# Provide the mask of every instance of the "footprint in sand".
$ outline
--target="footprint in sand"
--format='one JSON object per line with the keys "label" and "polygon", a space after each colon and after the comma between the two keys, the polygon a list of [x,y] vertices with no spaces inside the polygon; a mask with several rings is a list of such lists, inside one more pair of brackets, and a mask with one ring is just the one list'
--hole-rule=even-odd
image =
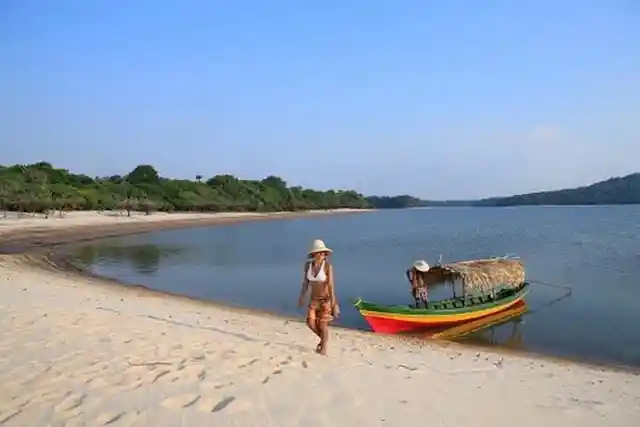
{"label": "footprint in sand", "polygon": [[[283,370],[281,369],[274,369],[276,370],[272,371],[271,375],[268,375],[263,379],[262,384],[265,384],[271,380],[272,376],[274,376],[279,375],[283,373]],[[275,365],[278,367],[281,365]]]}
{"label": "footprint in sand", "polygon": [[175,383],[185,378],[185,377],[182,371],[178,370],[172,370],[166,374],[161,375],[156,382],[163,383]]}
{"label": "footprint in sand", "polygon": [[63,393],[58,389],[44,388],[42,390],[38,390],[36,396],[35,394],[31,400],[31,404],[48,404],[52,401],[54,401],[65,397],[67,395]]}
{"label": "footprint in sand", "polygon": [[139,418],[140,411],[137,410],[132,412],[106,412],[99,415],[90,425],[116,425],[120,427],[127,427],[135,425],[140,425],[140,416]]}
{"label": "footprint in sand", "polygon": [[151,382],[151,384],[155,383],[156,382],[166,375],[167,375],[172,371],[170,370],[162,370],[158,372],[157,372],[153,378]]}
{"label": "footprint in sand", "polygon": [[162,406],[167,408],[176,410],[177,409],[185,408],[189,407],[193,405],[200,400],[201,396],[197,394],[185,394],[172,397],[166,399],[162,402]]}
{"label": "footprint in sand", "polygon": [[225,409],[235,400],[235,396],[230,396],[219,401],[211,410],[211,412],[217,412],[221,411]]}
{"label": "footprint in sand", "polygon": [[10,411],[0,413],[0,424],[3,424],[7,422],[22,412],[22,411],[23,410],[15,408],[17,409],[9,410]]}
{"label": "footprint in sand", "polygon": [[131,391],[140,388],[145,384],[143,380],[141,379],[137,379],[130,381],[126,382],[121,385],[114,387],[113,390],[119,392],[117,393]]}
{"label": "footprint in sand", "polygon": [[72,410],[80,406],[83,402],[86,397],[86,393],[69,393],[58,405],[54,406],[54,410],[58,412],[67,412]]}
{"label": "footprint in sand", "polygon": [[206,370],[203,366],[199,365],[195,365],[193,366],[188,366],[181,370],[182,374],[185,378],[194,378],[199,381],[203,381],[206,377],[206,373],[207,374]]}
{"label": "footprint in sand", "polygon": [[96,418],[95,423],[98,425],[107,425],[119,420],[125,413],[123,412],[115,413],[111,413],[107,412],[100,415]]}
{"label": "footprint in sand", "polygon": [[243,369],[252,365],[258,362],[259,360],[258,358],[254,358],[244,363],[240,363],[242,364],[238,365],[238,369]]}
{"label": "footprint in sand", "polygon": [[[68,419],[64,421],[63,427],[86,427],[86,423],[83,419],[75,418],[71,418],[73,419]],[[60,425],[61,424],[48,424],[47,427],[51,426],[52,427],[56,426],[56,427]]]}
{"label": "footprint in sand", "polygon": [[236,400],[236,396],[229,396],[221,399],[215,399],[211,398],[203,399],[201,403],[198,408],[199,411],[212,413],[224,411]]}

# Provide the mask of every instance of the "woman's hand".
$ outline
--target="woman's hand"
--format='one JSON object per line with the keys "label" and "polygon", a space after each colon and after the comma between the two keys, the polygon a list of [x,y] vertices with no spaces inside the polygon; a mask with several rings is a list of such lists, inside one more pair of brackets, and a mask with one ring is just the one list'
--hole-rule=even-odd
{"label": "woman's hand", "polygon": [[297,308],[302,308],[304,304],[304,295],[301,295],[298,300],[297,304]]}
{"label": "woman's hand", "polygon": [[338,304],[334,304],[332,308],[332,315],[335,317],[339,317],[340,313],[340,309]]}

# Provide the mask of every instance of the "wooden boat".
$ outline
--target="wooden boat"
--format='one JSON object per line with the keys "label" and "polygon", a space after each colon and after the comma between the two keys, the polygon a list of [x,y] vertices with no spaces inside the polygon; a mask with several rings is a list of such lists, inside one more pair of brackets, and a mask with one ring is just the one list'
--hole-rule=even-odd
{"label": "wooden boat", "polygon": [[[506,310],[521,301],[530,290],[530,285],[525,279],[524,265],[520,260],[505,258],[490,258],[492,259],[473,260],[433,266],[425,275],[425,281],[428,286],[440,283],[451,283],[455,295],[448,299],[429,302],[428,308],[416,308],[406,305],[380,305],[365,301],[359,298],[354,301],[354,305],[375,332],[394,333],[438,326],[458,324],[482,318]],[[456,282],[461,284],[462,292],[461,296],[456,296]]]}

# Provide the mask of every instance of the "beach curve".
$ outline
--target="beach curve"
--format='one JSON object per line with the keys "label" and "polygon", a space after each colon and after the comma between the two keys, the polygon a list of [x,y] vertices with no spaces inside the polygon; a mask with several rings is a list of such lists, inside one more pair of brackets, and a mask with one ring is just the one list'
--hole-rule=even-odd
{"label": "beach curve", "polygon": [[138,234],[160,230],[176,229],[224,225],[252,221],[293,219],[352,214],[360,214],[373,211],[373,209],[330,209],[290,212],[273,212],[265,213],[243,212],[205,213],[156,213],[149,215],[138,212],[132,212],[131,216],[118,212],[75,211],[66,213],[63,217],[53,215],[45,219],[42,215],[34,216],[26,215],[20,218],[14,213],[8,218],[0,218],[0,253],[9,253],[24,252],[31,249],[134,234]]}

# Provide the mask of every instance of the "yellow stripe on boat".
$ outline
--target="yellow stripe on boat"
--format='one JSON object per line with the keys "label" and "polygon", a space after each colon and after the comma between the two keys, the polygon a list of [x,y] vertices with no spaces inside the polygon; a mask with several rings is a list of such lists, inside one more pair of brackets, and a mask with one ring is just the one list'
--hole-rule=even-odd
{"label": "yellow stripe on boat", "polygon": [[365,310],[359,310],[363,316],[367,316],[385,319],[389,319],[407,321],[414,323],[432,324],[435,323],[449,323],[470,320],[500,312],[512,306],[522,300],[524,294],[522,297],[514,300],[504,305],[500,305],[483,310],[466,312],[467,313],[456,313],[448,315],[444,314],[432,315],[411,315],[392,313],[387,313]]}

